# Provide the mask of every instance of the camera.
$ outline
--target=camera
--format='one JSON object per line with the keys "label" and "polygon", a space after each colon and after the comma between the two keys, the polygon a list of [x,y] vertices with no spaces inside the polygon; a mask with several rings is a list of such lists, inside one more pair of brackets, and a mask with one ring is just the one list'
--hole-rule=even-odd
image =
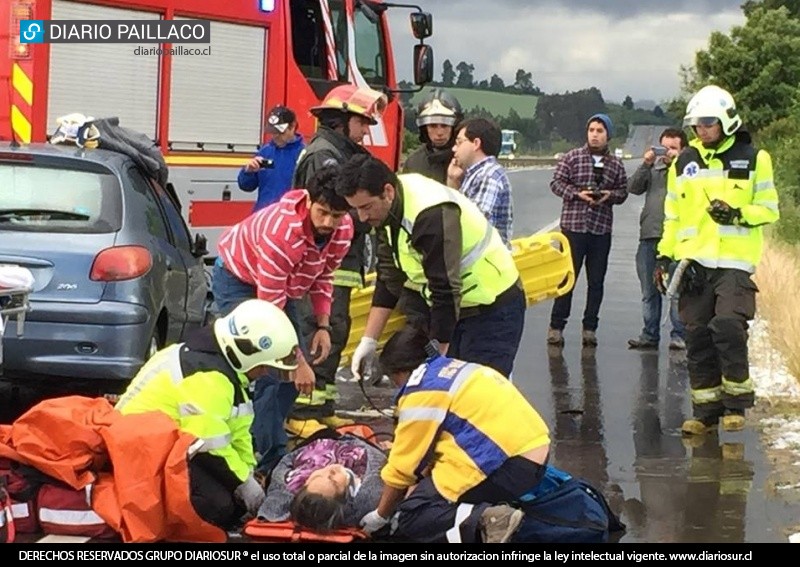
{"label": "camera", "polygon": [[274,161],[271,159],[266,158],[262,158],[260,168],[263,169],[269,169],[274,168]]}
{"label": "camera", "polygon": [[665,156],[667,153],[667,148],[663,146],[657,145],[659,146],[651,146],[652,151],[653,151],[656,156]]}

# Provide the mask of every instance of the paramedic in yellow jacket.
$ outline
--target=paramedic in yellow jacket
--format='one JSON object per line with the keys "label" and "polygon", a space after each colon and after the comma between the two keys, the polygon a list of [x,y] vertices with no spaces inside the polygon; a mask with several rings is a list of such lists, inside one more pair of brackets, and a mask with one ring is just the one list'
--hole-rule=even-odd
{"label": "paramedic in yellow jacket", "polygon": [[430,337],[441,343],[442,354],[491,367],[506,376],[510,376],[523,330],[526,301],[520,277],[512,256],[498,233],[475,204],[457,191],[419,174],[395,175],[382,161],[368,155],[354,157],[341,167],[336,189],[358,213],[360,220],[378,228],[378,270],[376,286],[364,334],[353,356],[352,369],[357,378],[376,358],[377,341],[405,285],[411,284],[430,305]]}
{"label": "paramedic in yellow jacket", "polygon": [[705,86],[688,103],[684,124],[692,127],[697,137],[678,157],[668,175],[664,230],[658,249],[659,257],[654,276],[663,293],[669,261],[691,260],[679,284],[679,315],[686,327],[687,360],[692,394],[693,418],[683,422],[682,431],[689,435],[702,434],[722,421],[724,430],[737,431],[744,427],[746,409],[754,405],[754,391],[748,364],[748,321],[754,317],[756,287],[751,278],[762,255],[762,227],[779,220],[778,197],[774,184],[771,158],[767,152],[753,147],[748,133],[744,129],[732,95],[717,86]]}
{"label": "paramedic in yellow jacket", "polygon": [[[523,511],[501,503],[515,502],[536,488],[545,471],[550,442],[548,428],[538,413],[509,380],[489,367],[440,356],[423,331],[408,325],[387,341],[380,358],[381,366],[399,388],[396,414],[398,419],[391,451],[381,474],[385,487],[377,508],[362,519],[362,527],[371,533],[386,525],[396,509],[399,513],[396,535],[420,542],[483,543],[505,543],[511,538],[525,515]],[[407,499],[406,490],[416,485]]]}
{"label": "paramedic in yellow jacket", "polygon": [[267,301],[252,299],[242,303],[228,315],[199,330],[184,343],[169,346],[156,353],[139,371],[115,407],[124,415],[156,411],[165,413],[178,423],[180,429],[196,436],[202,443],[190,463],[192,503],[202,518],[227,530],[246,512],[255,515],[265,497],[263,487],[254,479],[253,472],[256,462],[250,428],[253,421],[253,411],[248,389],[250,381],[265,375],[269,367],[287,371],[296,369],[298,340],[294,327],[282,310]]}

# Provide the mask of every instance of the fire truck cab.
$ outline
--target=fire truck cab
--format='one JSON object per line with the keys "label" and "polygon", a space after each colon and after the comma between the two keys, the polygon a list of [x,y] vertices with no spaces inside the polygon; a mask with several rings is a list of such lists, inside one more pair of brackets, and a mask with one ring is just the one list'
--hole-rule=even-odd
{"label": "fire truck cab", "polygon": [[[0,140],[22,143],[44,141],[55,128],[56,117],[75,112],[98,118],[118,116],[121,125],[150,135],[160,147],[170,167],[170,178],[192,231],[206,234],[212,257],[216,254],[216,240],[226,227],[245,217],[253,208],[253,194],[237,190],[237,172],[265,141],[264,120],[271,107],[282,103],[297,112],[300,133],[308,140],[317,127],[309,111],[335,86],[349,82],[389,93],[389,104],[366,143],[374,154],[396,169],[400,157],[403,126],[402,108],[396,95],[397,81],[387,11],[397,8],[411,9],[411,28],[418,42],[414,47],[414,82],[421,85],[433,79],[433,53],[423,40],[431,35],[432,17],[414,5],[365,0],[105,0],[12,0],[0,3]],[[23,20],[114,20],[195,19],[210,20],[211,39],[209,44],[127,43],[22,43],[19,22]]]}

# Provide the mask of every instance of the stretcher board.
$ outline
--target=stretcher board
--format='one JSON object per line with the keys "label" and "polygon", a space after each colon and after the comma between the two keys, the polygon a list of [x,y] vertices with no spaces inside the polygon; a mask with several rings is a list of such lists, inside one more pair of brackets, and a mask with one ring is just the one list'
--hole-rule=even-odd
{"label": "stretcher board", "polygon": [[[548,232],[512,240],[513,256],[523,284],[528,306],[564,295],[571,290],[575,282],[575,276],[568,239],[559,232]],[[363,289],[354,289],[351,296],[350,314],[351,318],[351,328],[347,343],[343,350],[341,365],[347,365],[364,332],[374,289],[374,273]],[[396,310],[392,314],[378,341],[380,349],[392,335],[405,325],[405,317]]]}

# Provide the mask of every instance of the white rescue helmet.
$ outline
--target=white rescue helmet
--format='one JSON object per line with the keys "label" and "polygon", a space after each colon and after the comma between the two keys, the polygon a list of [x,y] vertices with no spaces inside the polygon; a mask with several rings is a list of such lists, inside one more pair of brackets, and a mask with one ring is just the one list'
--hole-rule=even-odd
{"label": "white rescue helmet", "polygon": [[715,85],[709,85],[702,88],[692,97],[687,105],[684,121],[684,126],[696,126],[704,121],[703,119],[715,119],[720,122],[724,135],[729,136],[736,132],[742,126],[742,121],[736,108],[735,101],[729,92]]}
{"label": "white rescue helmet", "polygon": [[422,100],[418,105],[416,122],[417,126],[421,128],[426,125],[439,124],[455,127],[458,122],[463,118],[463,113],[459,101],[451,94],[439,88],[430,91]]}
{"label": "white rescue helmet", "polygon": [[296,331],[286,314],[279,308],[268,301],[257,299],[250,299],[237,306],[230,314],[215,321],[214,332],[217,342],[225,358],[234,370],[244,373],[260,365],[265,365],[284,370],[294,370],[298,366],[296,351],[299,343]]}

